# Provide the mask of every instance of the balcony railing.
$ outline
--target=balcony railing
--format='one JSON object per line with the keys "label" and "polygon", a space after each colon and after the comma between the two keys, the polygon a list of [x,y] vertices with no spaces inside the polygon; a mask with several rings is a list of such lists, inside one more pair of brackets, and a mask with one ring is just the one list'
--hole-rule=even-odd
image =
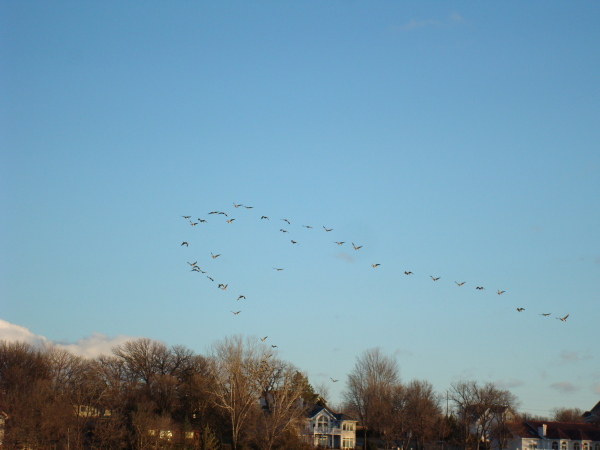
{"label": "balcony railing", "polygon": [[318,435],[318,434],[331,435],[336,435],[340,434],[341,436],[341,431],[342,431],[340,427],[317,427],[313,428],[313,434]]}

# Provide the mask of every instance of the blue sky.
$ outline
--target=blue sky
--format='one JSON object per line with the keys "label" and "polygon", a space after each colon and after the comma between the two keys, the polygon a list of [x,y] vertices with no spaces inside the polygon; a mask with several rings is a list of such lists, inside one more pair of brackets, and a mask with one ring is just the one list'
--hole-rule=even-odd
{"label": "blue sky", "polygon": [[[330,384],[330,376],[344,381],[361,352],[374,346],[397,357],[403,380],[426,379],[441,393],[457,380],[491,381],[517,395],[524,411],[543,414],[554,407],[592,408],[600,395],[598,334],[600,262],[600,115],[599,2],[524,2],[515,7],[496,2],[305,1],[211,2],[6,2],[1,3],[0,75],[1,221],[1,338],[38,337],[75,348],[142,336],[204,352],[212,342],[233,334],[264,336],[279,347],[279,356],[299,366],[315,385],[326,384],[333,402],[340,402],[343,383]],[[192,227],[182,215],[208,220]],[[191,272],[188,263],[196,261],[206,274]]]}

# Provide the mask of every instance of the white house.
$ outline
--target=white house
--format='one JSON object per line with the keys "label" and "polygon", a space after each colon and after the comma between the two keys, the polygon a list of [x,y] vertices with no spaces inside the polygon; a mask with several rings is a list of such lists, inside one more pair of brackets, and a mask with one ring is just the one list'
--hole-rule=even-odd
{"label": "white house", "polygon": [[540,421],[524,421],[519,423],[508,423],[507,425],[512,437],[509,441],[508,446],[508,450],[600,450],[600,428],[596,425],[588,423],[571,423]]}
{"label": "white house", "polygon": [[356,440],[356,427],[357,421],[341,413],[335,413],[327,407],[318,405],[314,405],[307,410],[307,418],[304,428],[300,430],[300,434],[305,437],[306,441],[313,445],[325,448],[338,449],[354,449]]}

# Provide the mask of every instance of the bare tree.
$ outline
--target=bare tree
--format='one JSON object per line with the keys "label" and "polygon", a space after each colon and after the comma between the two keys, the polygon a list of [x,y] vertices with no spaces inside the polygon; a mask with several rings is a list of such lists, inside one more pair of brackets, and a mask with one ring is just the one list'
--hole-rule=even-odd
{"label": "bare tree", "polygon": [[459,433],[459,442],[464,449],[475,448],[479,450],[482,446],[485,448],[489,447],[489,443],[494,427],[505,423],[507,414],[515,410],[517,405],[517,398],[507,390],[498,389],[491,383],[487,383],[481,386],[475,381],[460,381],[451,385],[450,398],[454,403]]}
{"label": "bare tree", "polygon": [[304,391],[306,378],[291,364],[272,358],[262,365],[265,372],[266,377],[261,377],[264,383],[260,400],[262,408],[257,417],[257,422],[253,428],[254,432],[253,440],[260,449],[271,450],[276,444],[280,444],[284,436],[290,431],[298,428],[304,410],[302,398]]}
{"label": "bare tree", "polygon": [[346,403],[349,408],[358,418],[365,430],[364,449],[367,445],[367,433],[369,429],[376,430],[380,422],[389,410],[394,389],[399,383],[399,370],[395,359],[383,355],[378,347],[364,351],[362,355],[358,357],[353,371],[349,374],[344,397]]}
{"label": "bare tree", "polygon": [[226,338],[214,344],[210,352],[211,375],[214,383],[213,400],[216,407],[221,410],[228,419],[231,430],[231,436],[234,450],[238,448],[239,444],[245,436],[248,426],[254,419],[259,411],[257,404],[267,380],[269,372],[265,367],[272,355],[264,344],[260,343],[256,338],[243,339],[240,335]]}
{"label": "bare tree", "polygon": [[583,415],[583,411],[578,408],[552,408],[552,420],[557,422],[561,422],[580,423],[585,422]]}

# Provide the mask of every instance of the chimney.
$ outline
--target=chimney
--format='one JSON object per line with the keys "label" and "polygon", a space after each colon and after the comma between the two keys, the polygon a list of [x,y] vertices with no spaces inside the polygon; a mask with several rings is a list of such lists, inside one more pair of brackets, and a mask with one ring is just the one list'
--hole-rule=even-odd
{"label": "chimney", "polygon": [[547,429],[547,425],[546,424],[542,424],[539,428],[538,426],[538,434],[540,437],[541,438],[546,438]]}

